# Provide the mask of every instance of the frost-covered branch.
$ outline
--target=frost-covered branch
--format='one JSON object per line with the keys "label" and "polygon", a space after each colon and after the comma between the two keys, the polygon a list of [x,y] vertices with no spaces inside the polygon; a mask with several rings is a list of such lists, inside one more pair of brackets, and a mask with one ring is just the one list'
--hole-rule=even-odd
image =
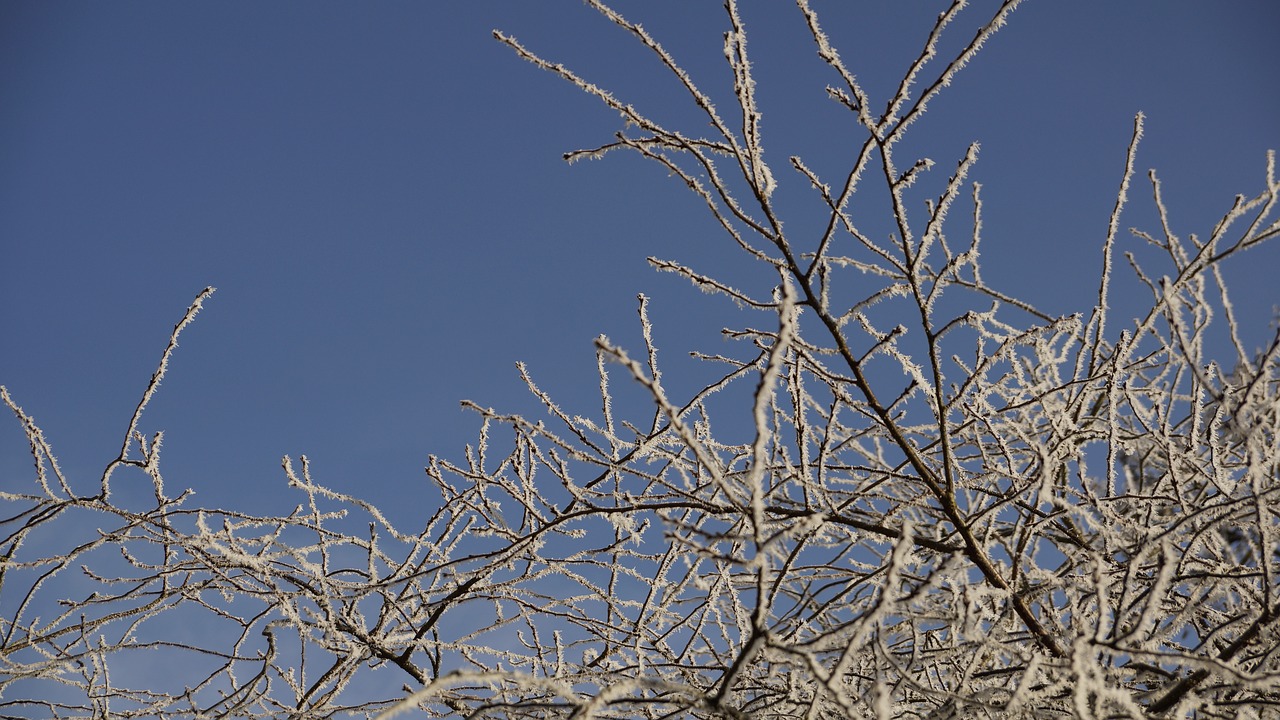
{"label": "frost-covered branch", "polygon": [[[481,429],[462,453],[430,457],[421,526],[397,528],[379,508],[320,480],[323,468],[285,458],[282,481],[299,499],[288,514],[193,507],[191,494],[167,495],[159,461],[160,435],[142,435],[144,412],[206,290],[177,325],[131,419],[122,450],[98,479],[67,476],[35,419],[0,388],[32,450],[32,483],[5,491],[0,552],[0,713],[15,717],[508,717],[512,718],[1187,717],[1268,716],[1280,702],[1280,331],[1262,350],[1249,350],[1230,299],[1228,262],[1277,236],[1275,154],[1268,155],[1262,192],[1230,199],[1208,238],[1179,235],[1154,172],[1149,175],[1158,227],[1138,230],[1131,250],[1119,233],[1136,167],[1143,117],[1138,116],[1106,233],[1096,303],[1058,318],[989,284],[981,274],[979,246],[1001,223],[982,214],[977,147],[946,149],[954,168],[927,196],[933,160],[896,157],[937,95],[1009,19],[1018,2],[1003,2],[956,55],[939,58],[940,39],[959,24],[967,3],[954,1],[923,34],[924,44],[888,97],[872,98],[826,35],[817,9],[801,0],[797,11],[834,83],[827,93],[849,113],[848,134],[830,141],[854,152],[831,185],[797,155],[781,155],[796,173],[776,176],[769,167],[789,139],[769,134],[748,41],[751,8],[726,2],[723,87],[712,91],[639,24],[597,0],[588,3],[643,47],[700,113],[699,127],[674,127],[499,32],[500,42],[619,113],[623,127],[569,160],[631,150],[677,177],[724,232],[723,262],[698,272],[679,260],[650,260],[712,296],[738,304],[744,322],[721,333],[733,349],[693,352],[694,368],[668,364],[648,309],[669,301],[639,296],[640,350],[599,337],[590,407],[567,407],[519,366],[536,411],[528,416],[465,402]],[[146,475],[155,495],[139,509],[110,494],[113,472]],[[1114,287],[1130,278],[1149,298],[1130,323],[1116,319]],[[143,661],[183,670],[160,678],[133,671]],[[618,402],[620,384],[638,387],[642,401]],[[802,201],[780,202],[787,181],[799,183]],[[724,95],[737,107],[723,116],[710,99]]]}

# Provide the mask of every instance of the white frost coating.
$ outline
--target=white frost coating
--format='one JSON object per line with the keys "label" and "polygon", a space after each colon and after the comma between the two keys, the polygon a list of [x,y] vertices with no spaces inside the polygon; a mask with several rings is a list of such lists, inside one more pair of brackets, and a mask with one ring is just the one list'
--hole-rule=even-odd
{"label": "white frost coating", "polygon": [[[740,306],[727,329],[693,345],[693,369],[658,354],[650,312],[686,312],[670,298],[638,296],[642,358],[600,336],[596,343],[595,401],[562,405],[518,367],[535,408],[527,417],[464,401],[479,423],[477,442],[448,456],[428,456],[425,481],[395,485],[396,514],[358,498],[373,477],[325,479],[306,457],[283,460],[283,484],[298,495],[293,510],[190,508],[191,491],[168,497],[159,450],[187,440],[143,430],[141,416],[204,292],[175,330],[116,457],[99,478],[66,477],[37,422],[0,389],[29,443],[34,464],[28,486],[5,485],[0,538],[0,692],[12,717],[245,717],[444,717],[957,718],[1268,717],[1280,692],[1280,411],[1280,331],[1252,350],[1228,296],[1229,262],[1280,233],[1273,153],[1260,194],[1229,199],[1207,239],[1179,231],[1154,173],[1149,175],[1157,220],[1124,259],[1149,302],[1132,320],[1107,317],[1110,287],[1123,280],[1112,259],[1142,123],[1136,120],[1093,306],[1058,318],[986,284],[979,266],[984,217],[977,183],[971,215],[954,211],[978,166],[973,145],[939,195],[925,197],[930,162],[894,154],[926,106],[1018,4],[1006,1],[944,67],[932,65],[966,2],[951,3],[899,84],[887,97],[869,98],[826,37],[809,2],[796,3],[850,121],[829,144],[851,150],[830,183],[792,157],[813,202],[775,205],[742,18],[729,1],[722,92],[739,110],[728,122],[651,34],[595,0],[589,3],[651,53],[702,114],[688,129],[667,127],[561,66],[546,61],[499,33],[519,55],[569,81],[623,116],[621,136],[571,159],[630,149],[680,180],[724,232],[726,261],[709,273],[661,259],[650,262]],[[112,492],[112,472],[118,485],[141,475],[154,493]],[[141,678],[138,657],[168,671]]]}

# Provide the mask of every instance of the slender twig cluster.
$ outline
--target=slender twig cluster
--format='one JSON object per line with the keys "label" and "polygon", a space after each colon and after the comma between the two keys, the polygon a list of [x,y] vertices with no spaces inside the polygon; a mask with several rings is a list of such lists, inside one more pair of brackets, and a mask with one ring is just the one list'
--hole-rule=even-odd
{"label": "slender twig cluster", "polygon": [[[1260,353],[1247,350],[1227,292],[1222,263],[1280,234],[1274,154],[1258,196],[1238,197],[1207,238],[1175,234],[1154,172],[1149,177],[1160,228],[1135,232],[1145,252],[1120,252],[1119,223],[1133,186],[1143,118],[1138,115],[1105,240],[1097,302],[1088,312],[1055,318],[986,284],[978,267],[983,218],[972,145],[934,198],[918,195],[934,161],[899,155],[900,141],[1019,3],[1006,0],[952,59],[938,60],[938,43],[966,5],[958,0],[943,12],[881,113],[829,40],[808,0],[796,0],[819,56],[836,79],[828,91],[858,129],[851,164],[832,184],[795,156],[785,177],[766,150],[746,32],[736,0],[726,2],[725,54],[735,106],[724,112],[648,31],[597,0],[587,2],[654,55],[706,119],[698,133],[669,127],[500,32],[497,40],[619,112],[626,126],[610,143],[567,154],[569,160],[631,150],[663,166],[700,199],[740,255],[777,278],[770,288],[743,288],[665,259],[651,262],[758,314],[759,326],[725,331],[740,347],[734,355],[696,355],[716,374],[690,397],[674,397],[664,381],[645,296],[639,301],[644,349],[635,355],[602,336],[596,343],[600,408],[593,418],[566,411],[520,370],[547,417],[535,420],[469,404],[483,424],[461,462],[432,457],[427,472],[440,501],[421,528],[397,529],[375,506],[315,483],[306,458],[283,466],[302,503],[282,518],[189,507],[189,496],[168,497],[158,465],[160,437],[144,438],[138,425],[182,332],[211,290],[201,294],[178,326],[128,427],[125,443],[89,495],[63,474],[35,421],[1,392],[27,433],[36,467],[32,491],[0,495],[9,508],[0,538],[0,715],[28,717],[315,717],[389,715],[530,718],[1229,717],[1280,713],[1280,332]],[[821,233],[801,236],[786,231],[775,191],[790,178],[809,190]],[[1148,310],[1128,323],[1108,315],[1120,257],[1150,294]],[[154,504],[129,510],[110,494],[115,474],[134,469],[152,478]],[[650,403],[614,408],[612,371],[643,387]],[[878,184],[885,202],[851,205],[860,190]]]}

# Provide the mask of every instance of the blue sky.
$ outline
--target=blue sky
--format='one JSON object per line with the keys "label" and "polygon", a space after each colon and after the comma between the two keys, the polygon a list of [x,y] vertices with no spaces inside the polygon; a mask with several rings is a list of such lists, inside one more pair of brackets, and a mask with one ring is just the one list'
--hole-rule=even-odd
{"label": "blue sky", "polygon": [[[650,254],[717,269],[733,252],[689,196],[661,170],[625,156],[567,167],[560,153],[609,141],[618,117],[552,76],[519,61],[489,35],[498,27],[673,125],[694,115],[663,70],[578,0],[338,3],[9,2],[0,8],[0,381],[41,424],[66,468],[88,489],[118,448],[125,426],[173,325],[201,287],[220,288],[181,343],[169,376],[141,427],[167,432],[163,464],[170,487],[195,487],[198,503],[256,510],[284,498],[280,456],[308,454],[319,481],[413,514],[395,501],[420,485],[428,452],[458,458],[478,425],[458,400],[536,414],[513,368],[519,359],[573,413],[595,410],[592,339],[601,332],[636,348],[635,293],[652,295],[660,348],[676,363],[690,350],[723,351],[717,331],[735,312],[643,262]],[[1206,234],[1237,194],[1261,190],[1266,149],[1280,149],[1279,6],[1269,0],[1231,2],[1030,0],[923,119],[917,146],[947,173],[972,139],[983,144],[974,178],[984,184],[986,278],[1056,314],[1087,309],[1134,112],[1148,115],[1138,166],[1158,168],[1178,231]],[[784,187],[800,185],[784,168],[787,154],[837,169],[854,141],[841,114],[821,97],[826,74],[790,2],[746,0],[743,11],[760,81],[766,142]],[[928,33],[939,3],[814,2],[830,33],[879,104]],[[644,23],[719,98],[725,95],[719,2],[618,2],[619,9]],[[1230,267],[1242,315],[1260,344],[1279,298],[1273,284],[1280,256],[1272,247]],[[20,427],[0,421],[0,489],[24,489],[31,474]],[[1125,225],[1152,225],[1147,185],[1140,181]],[[951,41],[966,42],[992,2],[977,2]]]}

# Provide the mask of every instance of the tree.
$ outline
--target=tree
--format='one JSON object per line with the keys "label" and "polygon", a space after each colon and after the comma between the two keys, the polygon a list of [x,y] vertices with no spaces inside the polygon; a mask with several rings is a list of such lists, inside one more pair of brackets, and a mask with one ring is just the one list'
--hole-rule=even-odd
{"label": "tree", "polygon": [[[700,199],[735,248],[771,278],[746,289],[668,260],[652,264],[753,311],[759,324],[726,331],[742,348],[732,356],[699,356],[710,378],[689,397],[669,394],[643,295],[639,307],[644,347],[634,354],[601,336],[596,345],[600,406],[590,418],[562,409],[521,370],[548,417],[539,421],[470,404],[482,421],[479,439],[458,463],[433,456],[426,470],[440,501],[420,528],[396,528],[375,506],[313,482],[306,457],[283,466],[302,503],[284,517],[191,506],[188,493],[171,494],[159,469],[161,434],[144,435],[140,420],[184,331],[213,289],[203,291],[176,326],[116,456],[91,487],[64,475],[35,420],[1,390],[30,442],[36,477],[27,493],[7,492],[0,570],[0,708],[14,717],[319,717],[405,713],[471,717],[1208,717],[1275,714],[1280,706],[1280,555],[1277,524],[1280,332],[1260,353],[1245,349],[1221,266],[1280,233],[1274,155],[1261,194],[1236,198],[1207,239],[1174,234],[1154,172],[1149,177],[1161,227],[1144,233],[1148,256],[1125,256],[1151,301],[1131,322],[1109,315],[1121,214],[1128,200],[1143,119],[1137,116],[1105,242],[1096,304],[1085,312],[1056,318],[985,283],[978,260],[983,223],[980,187],[968,181],[978,150],[972,145],[931,195],[933,161],[900,156],[901,139],[1019,3],[1007,0],[958,54],[939,64],[936,45],[964,7],[952,2],[881,113],[830,43],[807,0],[796,2],[834,83],[828,92],[859,128],[856,161],[832,182],[791,156],[786,177],[804,183],[823,229],[815,239],[788,233],[774,193],[785,171],[765,150],[745,34],[735,1],[728,0],[724,55],[733,75],[731,121],[649,33],[600,2],[588,0],[671,71],[708,122],[693,133],[669,128],[499,32],[496,39],[619,112],[627,127],[608,144],[567,154],[569,161],[631,150],[663,167]],[[626,412],[613,407],[617,370],[648,397]],[[117,491],[142,476],[153,490],[146,504]],[[1215,338],[1226,337],[1229,357],[1214,354]]]}

